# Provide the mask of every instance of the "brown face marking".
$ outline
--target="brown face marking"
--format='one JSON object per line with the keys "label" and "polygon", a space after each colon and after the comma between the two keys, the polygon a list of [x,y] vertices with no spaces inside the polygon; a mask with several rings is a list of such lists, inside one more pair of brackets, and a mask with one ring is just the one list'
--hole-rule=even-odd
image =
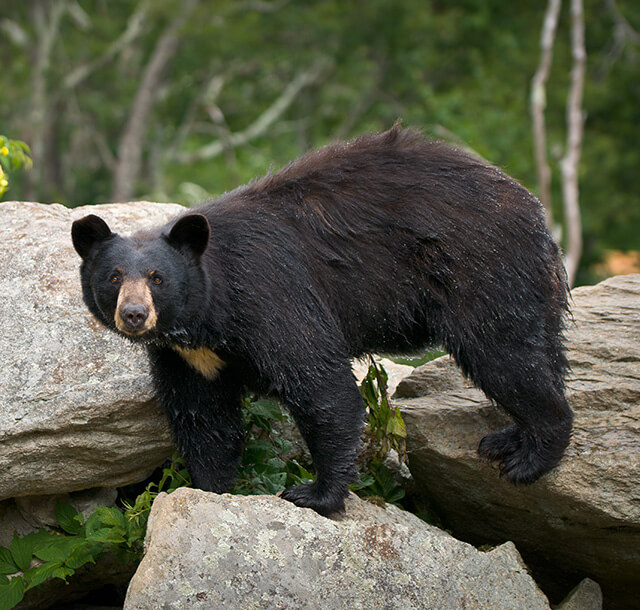
{"label": "brown face marking", "polygon": [[[140,335],[155,327],[157,320],[157,314],[155,310],[153,299],[146,277],[136,279],[126,279],[123,281],[119,291],[114,320],[117,328],[122,332],[132,335]],[[129,331],[121,315],[121,309],[127,305],[143,305],[148,313],[148,316],[142,328],[135,332]]]}
{"label": "brown face marking", "polygon": [[173,349],[191,366],[203,375],[207,380],[212,380],[216,378],[220,370],[225,366],[225,362],[211,349],[204,347],[193,349],[174,346]]}

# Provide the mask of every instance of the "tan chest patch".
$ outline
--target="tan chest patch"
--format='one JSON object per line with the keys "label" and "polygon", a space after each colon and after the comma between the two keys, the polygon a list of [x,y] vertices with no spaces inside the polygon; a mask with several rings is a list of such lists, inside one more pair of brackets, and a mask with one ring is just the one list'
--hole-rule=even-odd
{"label": "tan chest patch", "polygon": [[192,349],[175,346],[173,348],[188,364],[199,372],[207,379],[212,380],[216,378],[220,370],[225,366],[225,362],[211,349],[204,347]]}

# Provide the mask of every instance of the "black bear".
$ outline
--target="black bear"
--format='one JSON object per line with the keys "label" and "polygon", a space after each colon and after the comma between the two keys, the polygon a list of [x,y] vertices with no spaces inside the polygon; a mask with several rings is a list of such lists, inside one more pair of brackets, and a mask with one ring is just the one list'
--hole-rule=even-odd
{"label": "black bear", "polygon": [[401,353],[440,343],[477,386],[512,416],[515,425],[488,435],[479,444],[480,455],[500,463],[502,474],[515,484],[529,484],[557,465],[569,440],[573,415],[563,395],[567,365],[561,336],[567,307],[567,287],[559,250],[546,229],[542,207],[532,194],[500,170],[447,145],[425,139],[417,132],[396,127],[389,131],[330,146],[308,154],[280,170],[184,214],[161,228],[124,237],[114,234],[103,220],[93,214],[72,223],[73,245],[82,258],[81,275],[84,300],[91,312],[106,326],[147,347],[159,402],[169,419],[177,447],[186,460],[196,487],[222,493],[232,485],[243,447],[241,398],[247,390],[277,397],[291,412],[310,450],[318,478],[314,483],[286,489],[282,497],[326,515],[343,509],[348,484],[353,480],[365,409],[351,370],[351,359],[372,352]]}

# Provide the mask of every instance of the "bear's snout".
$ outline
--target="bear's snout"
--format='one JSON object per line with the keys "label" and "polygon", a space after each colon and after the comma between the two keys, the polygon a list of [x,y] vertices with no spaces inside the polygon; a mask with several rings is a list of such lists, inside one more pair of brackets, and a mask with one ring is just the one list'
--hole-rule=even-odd
{"label": "bear's snout", "polygon": [[138,332],[143,329],[145,321],[147,320],[149,314],[147,308],[143,305],[139,304],[131,305],[128,304],[123,306],[120,313],[120,316],[124,323],[125,330],[131,332]]}
{"label": "bear's snout", "polygon": [[157,315],[154,304],[152,295],[145,279],[125,279],[119,291],[114,321],[118,330],[129,335],[139,335],[155,327],[157,319]]}

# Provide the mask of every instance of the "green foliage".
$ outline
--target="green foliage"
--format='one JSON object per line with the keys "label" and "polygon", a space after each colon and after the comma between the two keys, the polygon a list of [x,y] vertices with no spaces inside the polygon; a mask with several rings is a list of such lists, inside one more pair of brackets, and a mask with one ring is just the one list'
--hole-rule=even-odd
{"label": "green foliage", "polygon": [[360,495],[369,499],[379,499],[380,504],[388,503],[402,507],[401,502],[405,495],[405,491],[403,487],[397,483],[390,469],[380,461],[373,459],[367,466],[367,471],[360,473],[360,481],[350,486],[351,489]]}
{"label": "green foliage", "polygon": [[[539,62],[539,40],[546,5],[535,0],[507,3],[501,0],[447,2],[407,0],[236,3],[224,0],[214,4],[200,2],[181,32],[181,42],[160,86],[150,93],[154,102],[145,123],[143,169],[137,179],[136,195],[160,200],[192,202],[204,195],[224,192],[335,138],[388,128],[398,117],[439,137],[467,144],[530,188],[536,187],[529,107],[530,82]],[[11,179],[16,198],[54,198],[70,205],[106,201],[110,196],[119,143],[146,68],[164,31],[180,13],[176,0],[106,2],[85,0],[62,13],[55,29],[50,15],[59,3],[7,3],[3,41],[8,49],[0,76],[0,123],[10,126],[38,152],[37,170],[27,186],[20,173]],[[584,97],[586,122],[580,172],[580,193],[585,239],[585,265],[597,260],[603,248],[637,249],[637,227],[640,222],[640,195],[634,181],[640,158],[637,136],[640,104],[640,65],[638,47],[631,36],[621,38],[610,3],[585,3],[585,20],[588,61]],[[560,17],[547,93],[546,118],[556,220],[561,220],[560,164],[566,141],[565,105],[571,66],[569,6],[565,4]],[[320,56],[330,59],[331,67],[315,86],[303,89],[278,119],[244,145],[230,146],[215,158],[194,162],[181,162],[180,156],[247,130],[281,95],[296,76],[308,69]],[[640,32],[640,2],[618,0],[615,6],[630,28]],[[136,20],[139,26],[126,44],[115,44]],[[47,53],[46,70],[32,58]],[[34,82],[40,79],[40,95],[33,95]],[[83,72],[87,77],[75,81],[69,76]]]}
{"label": "green foliage", "polygon": [[[70,504],[61,502],[56,505],[55,514],[60,530],[52,532],[41,529],[22,537],[15,535],[9,548],[0,547],[0,610],[10,610],[23,599],[25,592],[51,578],[66,580],[80,568],[97,560],[103,553],[110,553],[123,562],[137,562],[141,558],[148,517],[154,499],[162,492],[170,493],[179,487],[190,485],[190,477],[181,458],[174,455],[169,465],[163,469],[160,481],[148,484],[132,503],[123,502],[123,510],[115,507],[99,507],[86,519]],[[265,399],[246,399],[245,404],[245,424],[246,446],[233,494],[275,494],[287,487],[311,482],[314,476],[292,457],[292,443],[280,436],[279,431],[290,420],[276,401]],[[382,463],[390,449],[396,450],[402,461],[406,458],[405,443],[406,431],[399,410],[390,405],[387,393],[387,373],[372,360],[368,373],[361,385],[360,390],[369,412],[369,422],[366,429],[367,441],[360,482],[351,487],[361,495],[384,502],[399,504],[405,491],[395,481],[391,471]]]}
{"label": "green foliage", "polygon": [[10,139],[0,134],[0,196],[4,194],[9,187],[9,182],[7,172],[17,169],[21,167],[30,168],[32,164],[29,146],[23,142]]}
{"label": "green foliage", "polygon": [[395,450],[401,463],[406,462],[406,428],[398,407],[393,407],[390,403],[387,389],[388,376],[383,366],[378,364],[371,358],[368,372],[360,386],[360,391],[368,411],[368,422],[365,432],[367,449],[364,453],[364,465],[359,482],[351,486],[353,490],[365,496],[380,498],[389,503],[400,505],[400,500],[405,496],[405,491],[395,480],[392,473],[383,462],[391,450]]}
{"label": "green foliage", "polygon": [[275,400],[265,399],[250,400],[245,399],[245,448],[235,487],[232,492],[243,495],[256,494],[277,494],[287,487],[313,482],[313,476],[295,459],[288,457],[292,449],[292,442],[278,435],[277,428],[290,420],[289,416],[281,411],[279,404]]}
{"label": "green foliage", "polygon": [[16,576],[17,577],[12,577],[10,581],[4,576],[0,576],[0,610],[8,610],[16,606],[23,599],[25,590],[25,582],[23,578]]}
{"label": "green foliage", "polygon": [[154,498],[162,491],[170,492],[191,482],[181,460],[175,455],[169,466],[165,468],[159,482],[149,484],[144,492],[137,497],[133,505],[125,504],[124,511],[114,507],[98,507],[86,520],[71,504],[60,502],[56,505],[55,515],[62,532],[52,532],[42,529],[22,537],[15,535],[9,548],[0,547],[0,610],[9,610],[14,607],[23,599],[25,592],[51,578],[58,578],[65,581],[80,568],[90,563],[95,563],[97,558],[105,553],[111,553],[122,562],[137,562],[141,558],[148,515]]}
{"label": "green foliage", "polygon": [[180,487],[191,486],[191,479],[183,459],[175,453],[168,466],[163,469],[161,478],[158,483],[150,482],[142,493],[137,496],[133,504],[126,501],[123,502],[126,525],[127,543],[133,552],[142,555],[143,546],[149,512],[155,498],[160,492],[171,493]]}
{"label": "green foliage", "polygon": [[446,352],[440,349],[432,349],[420,355],[416,354],[403,356],[393,356],[392,359],[394,363],[415,367],[421,366],[423,364],[446,354]]}
{"label": "green foliage", "polygon": [[88,527],[89,519],[85,525],[80,514],[68,504],[59,503],[56,508],[57,517],[62,519],[61,527],[75,531],[75,535],[68,535],[41,529],[22,537],[15,535],[9,548],[0,548],[0,610],[8,610],[18,604],[22,599],[25,592],[50,578],[59,578],[65,580],[74,573],[76,569],[89,562],[94,562],[97,557],[109,547],[93,537],[93,533]]}
{"label": "green foliage", "polygon": [[[236,484],[232,492],[243,495],[254,494],[277,494],[287,487],[311,482],[314,476],[291,456],[292,443],[278,434],[283,425],[290,421],[289,415],[283,412],[276,401],[268,399],[259,399],[245,402],[245,425],[246,445]],[[359,387],[369,413],[369,421],[365,431],[367,450],[364,455],[359,482],[350,487],[363,496],[380,498],[386,502],[398,504],[406,492],[395,481],[391,472],[383,463],[390,449],[396,450],[402,461],[406,459],[405,437],[406,431],[399,409],[390,405],[387,392],[387,372],[372,360],[368,373]]]}
{"label": "green foliage", "polygon": [[367,375],[363,380],[360,386],[360,391],[368,411],[369,419],[366,433],[374,439],[375,453],[374,460],[383,460],[391,449],[395,450],[403,462],[406,458],[406,428],[398,407],[392,407],[389,401],[387,389],[388,375],[382,366],[377,364],[371,357],[371,363]]}

